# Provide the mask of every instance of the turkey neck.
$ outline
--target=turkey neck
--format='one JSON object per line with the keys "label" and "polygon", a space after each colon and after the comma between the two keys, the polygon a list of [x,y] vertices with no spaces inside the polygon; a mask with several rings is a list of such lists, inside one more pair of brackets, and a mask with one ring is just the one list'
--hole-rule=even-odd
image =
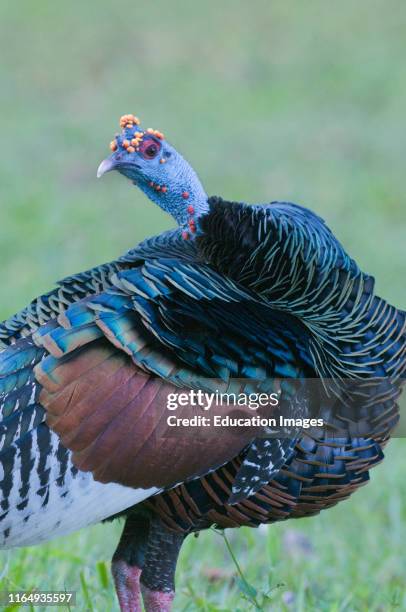
{"label": "turkey neck", "polygon": [[193,239],[199,233],[199,218],[203,215],[209,212],[208,197],[196,174],[192,170],[188,168],[188,172],[185,172],[181,175],[180,180],[169,187],[157,185],[155,183],[144,181],[139,181],[135,183],[147,196],[151,200],[166,212],[173,216],[177,222],[185,240]]}

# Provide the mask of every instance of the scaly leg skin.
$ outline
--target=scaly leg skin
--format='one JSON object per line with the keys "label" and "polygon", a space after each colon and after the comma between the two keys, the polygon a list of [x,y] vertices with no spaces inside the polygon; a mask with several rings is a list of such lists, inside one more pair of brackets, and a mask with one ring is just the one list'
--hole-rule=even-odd
{"label": "scaly leg skin", "polygon": [[141,587],[144,604],[146,612],[170,612],[172,608],[172,603],[175,595],[174,591],[169,592],[157,591],[153,591],[142,585]]}
{"label": "scaly leg skin", "polygon": [[172,604],[175,594],[175,573],[177,561],[181,546],[186,535],[173,532],[167,529],[158,518],[151,519],[147,549],[145,553],[145,560],[141,576],[141,589],[146,612],[170,612],[172,608]]}
{"label": "scaly leg skin", "polygon": [[112,571],[117,595],[119,602],[121,612],[142,612],[140,585],[141,568],[129,566],[125,561],[112,561]]}
{"label": "scaly leg skin", "polygon": [[126,520],[125,526],[117,548],[113,556],[112,563],[112,573],[119,602],[121,612],[142,612],[142,608],[140,586],[140,578],[144,561],[144,556],[148,539],[149,527],[149,519],[131,514]]}

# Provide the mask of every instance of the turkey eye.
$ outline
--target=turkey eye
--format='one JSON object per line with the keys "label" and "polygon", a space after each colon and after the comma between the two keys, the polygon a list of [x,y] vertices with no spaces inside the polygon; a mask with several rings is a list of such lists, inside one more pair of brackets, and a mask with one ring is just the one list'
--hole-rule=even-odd
{"label": "turkey eye", "polygon": [[155,141],[151,139],[150,139],[143,141],[140,147],[140,152],[145,159],[152,159],[156,157],[159,152],[160,148],[160,145]]}
{"label": "turkey eye", "polygon": [[154,143],[153,145],[149,145],[149,147],[144,152],[146,156],[152,158],[153,156],[154,158],[157,153],[158,148]]}

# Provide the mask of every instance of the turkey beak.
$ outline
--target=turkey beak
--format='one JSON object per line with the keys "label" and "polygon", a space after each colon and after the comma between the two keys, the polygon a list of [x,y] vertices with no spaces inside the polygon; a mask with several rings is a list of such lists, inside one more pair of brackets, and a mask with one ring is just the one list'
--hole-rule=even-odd
{"label": "turkey beak", "polygon": [[101,177],[108,172],[112,171],[116,168],[116,164],[114,158],[110,157],[102,161],[98,168],[97,173],[97,178]]}

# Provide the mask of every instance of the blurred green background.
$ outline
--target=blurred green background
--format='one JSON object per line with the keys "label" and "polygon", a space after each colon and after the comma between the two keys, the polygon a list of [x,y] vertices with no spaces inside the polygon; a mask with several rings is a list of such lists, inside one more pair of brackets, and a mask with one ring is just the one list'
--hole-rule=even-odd
{"label": "blurred green background", "polygon": [[[376,276],[378,292],[397,306],[406,308],[405,269],[406,252],[405,173],[406,149],[406,4],[401,1],[250,1],[196,2],[172,0],[71,3],[48,0],[9,2],[0,3],[0,134],[0,240],[1,318],[9,315],[52,286],[56,279],[115,257],[145,237],[172,226],[171,220],[121,177],[109,175],[99,182],[95,177],[97,165],[105,157],[121,113],[139,114],[144,125],[159,129],[193,163],[209,193],[252,202],[286,199],[307,205],[322,215],[363,269]],[[395,440],[387,449],[387,460],[371,474],[373,483],[336,508],[315,518],[229,534],[232,545],[249,581],[261,592],[274,586],[271,610],[406,610],[406,491],[405,440]],[[116,524],[95,527],[40,547],[11,552],[2,588],[66,588],[78,590],[78,610],[117,610],[112,585],[105,571],[121,527]],[[250,610],[235,580],[235,570],[223,541],[215,532],[187,541],[178,570],[178,594],[174,610]]]}

